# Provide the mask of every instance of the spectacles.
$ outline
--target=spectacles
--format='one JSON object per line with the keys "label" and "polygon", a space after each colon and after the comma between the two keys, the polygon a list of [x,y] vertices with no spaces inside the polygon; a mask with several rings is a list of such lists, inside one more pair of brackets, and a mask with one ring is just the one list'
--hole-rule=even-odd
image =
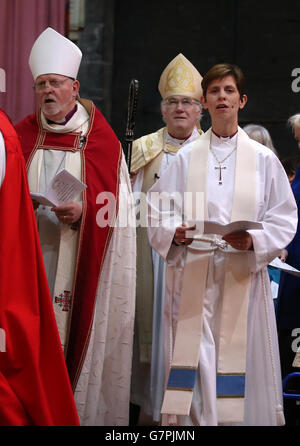
{"label": "spectacles", "polygon": [[73,80],[69,78],[67,78],[63,80],[59,80],[41,81],[36,83],[33,87],[36,91],[40,91],[44,90],[47,86],[48,83],[50,85],[48,86],[55,88],[53,89],[57,89],[61,88],[64,83],[68,80]]}
{"label": "spectacles", "polygon": [[198,102],[192,99],[188,99],[188,98],[180,100],[170,98],[163,101],[163,104],[170,109],[175,109],[180,105],[182,109],[187,109],[191,107],[192,107],[193,104],[198,104]]}

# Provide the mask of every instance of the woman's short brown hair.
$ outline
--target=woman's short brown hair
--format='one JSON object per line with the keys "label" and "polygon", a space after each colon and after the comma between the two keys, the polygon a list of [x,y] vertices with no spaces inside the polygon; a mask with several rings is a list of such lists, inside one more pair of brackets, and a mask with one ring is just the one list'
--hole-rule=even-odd
{"label": "woman's short brown hair", "polygon": [[237,88],[240,94],[240,99],[245,93],[245,80],[244,75],[241,69],[237,66],[232,64],[223,63],[215,65],[207,72],[203,78],[201,85],[202,85],[203,93],[204,98],[206,99],[207,88],[212,81],[216,79],[223,78],[227,76],[232,76],[235,80]]}

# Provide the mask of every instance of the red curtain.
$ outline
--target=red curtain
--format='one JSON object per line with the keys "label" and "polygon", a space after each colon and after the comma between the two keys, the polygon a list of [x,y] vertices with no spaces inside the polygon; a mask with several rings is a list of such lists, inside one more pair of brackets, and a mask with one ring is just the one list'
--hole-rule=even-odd
{"label": "red curtain", "polygon": [[4,70],[6,75],[6,91],[0,93],[0,106],[10,117],[15,124],[29,114],[35,112],[35,96],[32,88],[33,84],[33,79],[28,64],[29,55],[34,42],[41,32],[49,26],[64,35],[65,33],[66,0],[0,0],[0,68]]}

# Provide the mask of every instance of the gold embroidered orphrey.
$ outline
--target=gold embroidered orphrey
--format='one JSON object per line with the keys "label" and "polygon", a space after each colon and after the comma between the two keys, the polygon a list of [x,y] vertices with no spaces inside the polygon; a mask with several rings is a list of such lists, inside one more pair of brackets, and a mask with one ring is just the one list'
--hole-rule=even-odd
{"label": "gold embroidered orphrey", "polygon": [[149,136],[148,136],[145,143],[148,150],[150,150],[153,144],[153,139]]}
{"label": "gold embroidered orphrey", "polygon": [[194,92],[195,90],[193,79],[193,74],[191,70],[184,64],[182,60],[179,59],[173,68],[171,68],[167,76],[165,91],[171,90],[182,94],[183,90],[191,92]]}

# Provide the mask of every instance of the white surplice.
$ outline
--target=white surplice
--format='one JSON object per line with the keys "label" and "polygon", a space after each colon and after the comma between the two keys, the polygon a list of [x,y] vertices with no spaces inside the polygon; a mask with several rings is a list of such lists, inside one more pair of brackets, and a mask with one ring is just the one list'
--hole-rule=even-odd
{"label": "white surplice", "polygon": [[[251,139],[256,151],[256,221],[263,221],[264,229],[260,231],[248,231],[252,234],[254,251],[245,253],[249,258],[252,273],[249,301],[246,371],[245,406],[244,425],[273,425],[282,424],[283,420],[282,396],[280,367],[274,309],[267,270],[267,265],[293,237],[297,226],[297,209],[287,177],[277,157],[267,148]],[[174,328],[177,322],[182,284],[183,272],[186,248],[172,244],[175,229],[182,221],[182,213],[191,150],[198,141],[190,144],[180,151],[174,161],[148,193],[150,215],[157,211],[151,197],[152,192],[179,192],[183,202],[178,202],[172,214],[174,226],[148,227],[149,243],[167,262],[164,319],[165,336],[166,378],[169,370],[174,340],[170,338],[170,319]],[[203,319],[203,329],[200,347],[200,360],[190,416],[178,416],[178,425],[217,425],[216,386],[216,364],[219,335],[217,327],[220,314],[220,297],[223,293],[226,252],[219,249],[211,250],[204,298]],[[227,168],[222,171],[222,182],[220,186],[218,164],[211,152],[209,155],[207,181],[207,201],[209,218],[224,223],[229,223],[231,214],[235,172],[236,151],[221,164]],[[239,128],[238,134],[232,138],[219,138],[212,133],[211,146],[219,161],[230,154],[243,130]]]}
{"label": "white surplice", "polygon": [[[138,331],[138,327],[135,328],[134,351],[132,374],[131,402],[141,407],[142,411],[146,414],[152,417],[155,422],[159,422],[161,417],[161,408],[164,390],[164,383],[165,379],[164,372],[163,326],[162,325],[164,304],[165,282],[165,262],[155,250],[152,250],[154,291],[153,302],[153,317],[152,346],[151,365],[139,362]],[[194,141],[200,137],[197,127],[195,126],[192,133],[189,138],[185,140],[181,140],[174,138],[166,131],[165,140],[165,144],[182,147]],[[134,180],[133,191],[136,200],[138,198],[142,188],[144,176],[144,167],[138,171]],[[164,152],[160,169],[158,173],[159,178],[172,162],[178,152]]]}
{"label": "white surplice", "polygon": [[120,171],[120,182],[118,216],[109,244],[99,279],[95,312],[88,350],[74,396],[81,425],[90,426],[127,426],[129,422],[129,408],[132,350],[135,307],[136,263],[136,244],[134,215],[132,211],[134,207],[129,176],[123,153]]}
{"label": "white surplice", "polygon": [[[133,208],[133,199],[130,181],[124,155],[122,155],[119,178],[119,197],[116,223],[110,239],[98,282],[94,315],[88,348],[74,396],[81,425],[98,426],[127,426],[129,421],[129,404],[135,299],[136,255],[136,239]],[[55,174],[63,168],[75,167],[77,178],[81,180],[81,165],[79,150],[74,153],[56,150],[37,150],[29,170],[29,180],[30,190],[36,192],[44,192]],[[57,274],[57,267],[63,227],[69,225],[62,225],[49,207],[40,206],[36,214],[41,245],[47,276],[52,297]],[[46,130],[58,133],[66,133],[74,131],[86,133],[89,123],[89,116],[83,106],[77,102],[78,109],[66,126],[49,125],[42,114],[42,124]],[[62,331],[66,331],[68,319],[62,321]],[[75,256],[69,255],[68,263],[75,262]],[[59,330],[60,324],[56,315]]]}

